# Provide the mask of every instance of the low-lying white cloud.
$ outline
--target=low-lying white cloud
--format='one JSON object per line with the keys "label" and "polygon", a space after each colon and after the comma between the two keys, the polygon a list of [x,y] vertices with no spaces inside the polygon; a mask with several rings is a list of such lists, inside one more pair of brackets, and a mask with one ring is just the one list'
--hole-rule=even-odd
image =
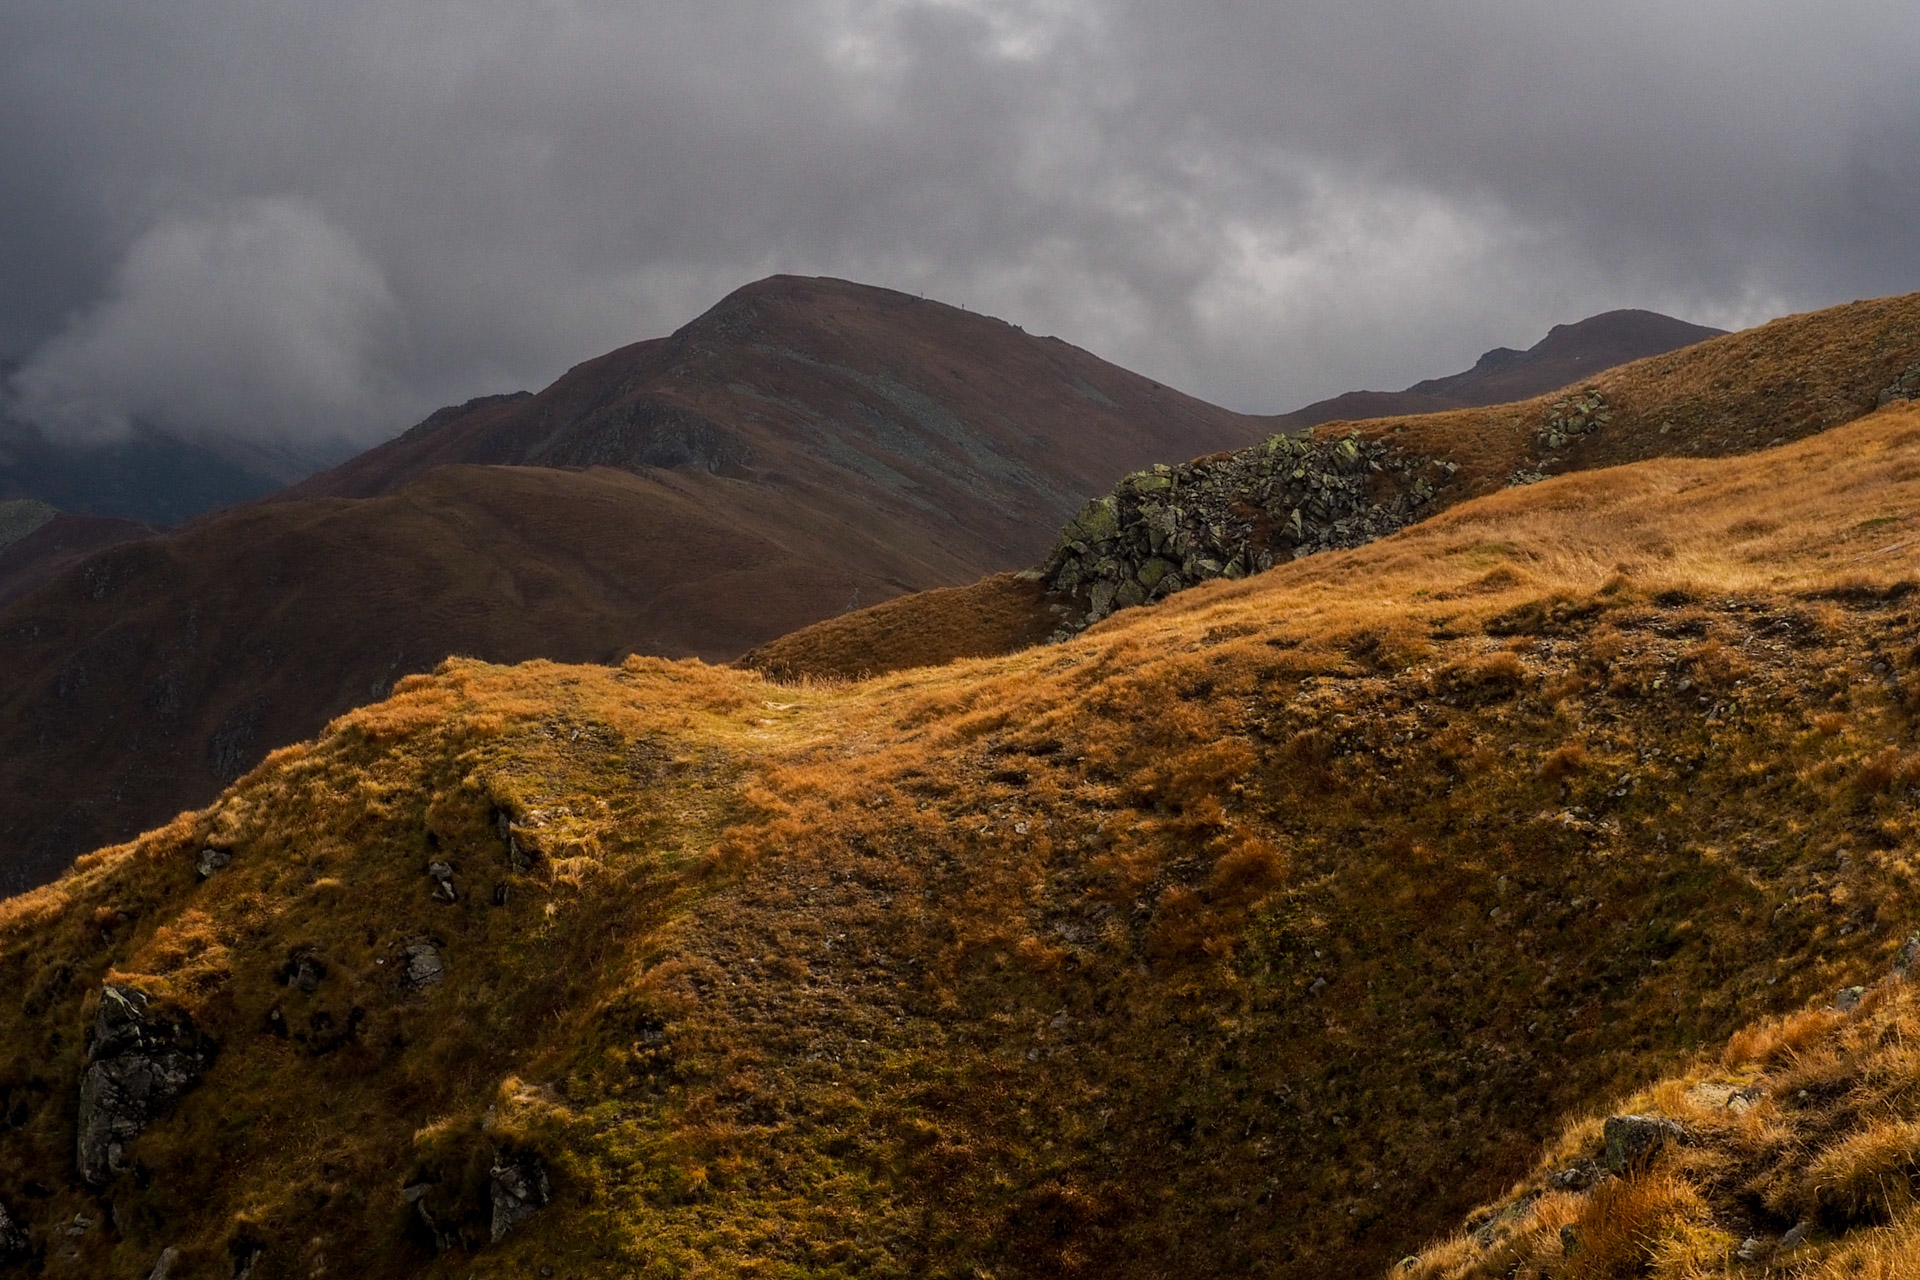
{"label": "low-lying white cloud", "polygon": [[12,380],[16,412],[64,438],[85,441],[125,436],[136,423],[187,434],[216,433],[263,439],[383,435],[402,425],[410,409],[382,365],[400,338],[398,307],[378,267],[309,200],[264,197],[161,223],[136,239],[117,268],[104,298],[50,339]]}

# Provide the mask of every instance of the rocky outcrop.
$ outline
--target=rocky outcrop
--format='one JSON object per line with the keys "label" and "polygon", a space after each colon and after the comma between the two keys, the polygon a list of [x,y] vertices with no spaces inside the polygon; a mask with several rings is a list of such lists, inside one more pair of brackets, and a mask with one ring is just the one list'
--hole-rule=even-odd
{"label": "rocky outcrop", "polygon": [[496,827],[500,839],[505,848],[510,868],[517,873],[524,873],[531,869],[535,860],[536,850],[521,841],[521,833],[515,827],[510,813],[504,809],[496,809],[495,814]]}
{"label": "rocky outcrop", "polygon": [[184,1014],[158,1012],[147,994],[128,986],[104,985],[87,1052],[87,1067],[81,1079],[75,1160],[80,1177],[92,1187],[102,1187],[126,1168],[125,1145],[173,1108],[175,1101],[198,1084],[215,1048]]}
{"label": "rocky outcrop", "polygon": [[1418,517],[1453,470],[1453,465],[1396,455],[1387,444],[1351,436],[1337,441],[1278,435],[1250,449],[1207,457],[1175,467],[1161,465],[1127,476],[1109,495],[1090,501],[1065,529],[1041,573],[1052,591],[1073,601],[1058,639],[1121,608],[1153,601],[1210,578],[1238,578],[1319,551],[1357,546],[1394,532]]}
{"label": "rocky outcrop", "polygon": [[256,1266],[265,1250],[265,1246],[256,1240],[243,1236],[232,1241],[228,1250],[232,1263],[232,1280],[250,1280]]}
{"label": "rocky outcrop", "polygon": [[1548,1176],[1548,1185],[1554,1190],[1575,1192],[1585,1190],[1596,1185],[1608,1176],[1606,1171],[1596,1160],[1583,1158],[1555,1171]]}
{"label": "rocky outcrop", "polygon": [[417,1219],[438,1253],[458,1249],[470,1252],[501,1241],[552,1201],[552,1187],[547,1165],[538,1154],[493,1147],[472,1152],[473,1160],[426,1176],[402,1189],[401,1201],[412,1206]]}
{"label": "rocky outcrop", "polygon": [[476,1242],[462,1220],[468,1216],[458,1197],[438,1181],[420,1181],[404,1187],[401,1192],[401,1202],[412,1206],[417,1220],[436,1252],[443,1253],[453,1249],[473,1246]]}
{"label": "rocky outcrop", "polygon": [[1680,1124],[1664,1117],[1644,1115],[1618,1115],[1607,1118],[1604,1127],[1605,1162],[1609,1172],[1620,1178],[1645,1166],[1668,1143],[1686,1143],[1689,1132]]}
{"label": "rocky outcrop", "polygon": [[544,1161],[533,1154],[498,1152],[491,1173],[491,1199],[492,1203],[491,1242],[498,1243],[514,1228],[528,1220],[552,1200],[551,1182]]}
{"label": "rocky outcrop", "polygon": [[1886,388],[1880,392],[1877,398],[1877,405],[1882,406],[1899,401],[1909,401],[1920,397],[1920,363],[1916,363],[1908,368]]}
{"label": "rocky outcrop", "polygon": [[1541,446],[1548,450],[1558,449],[1578,438],[1595,432],[1611,420],[1612,414],[1605,397],[1595,388],[1587,388],[1578,394],[1555,401],[1546,412],[1543,425],[1535,432]]}
{"label": "rocky outcrop", "polygon": [[1920,932],[1909,936],[1897,955],[1892,971],[1894,977],[1904,980],[1908,978],[1916,967],[1920,965]]}
{"label": "rocky outcrop", "polygon": [[1510,487],[1538,483],[1553,474],[1554,452],[1596,432],[1612,419],[1612,410],[1603,394],[1589,386],[1578,393],[1558,399],[1548,407],[1534,431],[1534,457],[1515,470],[1507,479]]}
{"label": "rocky outcrop", "polygon": [[308,995],[315,994],[328,972],[327,964],[312,947],[300,947],[293,950],[277,976],[281,985],[290,987]]}

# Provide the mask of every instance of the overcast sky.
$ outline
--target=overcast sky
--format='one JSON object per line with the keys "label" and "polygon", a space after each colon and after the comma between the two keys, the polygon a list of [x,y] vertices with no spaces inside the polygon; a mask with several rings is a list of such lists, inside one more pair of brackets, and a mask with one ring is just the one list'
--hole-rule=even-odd
{"label": "overcast sky", "polygon": [[841,276],[964,302],[1235,408],[1277,412],[1356,386],[1388,389],[1464,367],[1490,345],[1530,345],[1552,324],[1627,305],[1734,328],[1785,312],[1920,288],[1920,27],[1908,2],[1875,0],[1217,0],[740,0],[304,0],[0,0],[0,356],[17,363],[16,404],[57,429],[83,435],[134,419],[261,434],[389,434],[445,401],[548,382],[571,363],[683,323],[733,287],[775,271]]}

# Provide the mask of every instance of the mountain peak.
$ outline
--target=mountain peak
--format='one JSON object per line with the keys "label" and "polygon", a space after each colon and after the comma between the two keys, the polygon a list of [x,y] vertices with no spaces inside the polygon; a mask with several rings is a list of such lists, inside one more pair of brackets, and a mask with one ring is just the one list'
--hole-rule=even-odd
{"label": "mountain peak", "polygon": [[1702,326],[1644,309],[1621,309],[1601,313],[1576,322],[1554,325],[1545,337],[1524,354],[1532,361],[1563,359],[1603,360],[1615,364],[1669,351],[1723,334],[1723,330]]}

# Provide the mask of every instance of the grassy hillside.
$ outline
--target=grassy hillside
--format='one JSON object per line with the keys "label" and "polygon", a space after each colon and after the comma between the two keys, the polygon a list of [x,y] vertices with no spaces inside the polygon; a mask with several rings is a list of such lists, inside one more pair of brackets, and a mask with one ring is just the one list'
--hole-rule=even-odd
{"label": "grassy hillside", "polygon": [[828,524],[789,495],[721,477],[500,467],[444,467],[395,493],[371,499],[262,503],[162,538],[140,540],[97,554],[0,614],[0,756],[0,890],[11,892],[53,878],[81,850],[210,798],[273,747],[310,735],[340,711],[382,697],[401,676],[435,667],[447,654],[608,662],[634,651],[722,658],[859,591],[884,595],[896,576],[917,572],[910,557],[860,529]]}
{"label": "grassy hillside", "polygon": [[[1385,1270],[1524,1177],[1562,1121],[1683,1069],[1745,1027],[1885,974],[1920,915],[1913,795],[1920,784],[1920,409],[1898,404],[1851,425],[1748,458],[1658,460],[1489,494],[1388,539],[1122,612],[1067,643],[850,684],[771,684],[748,672],[638,658],[616,668],[452,662],[263,763],[219,800],[0,908],[0,1200],[43,1274],[144,1277],[169,1248],[176,1276],[841,1275],[1353,1275]],[[131,1110],[99,1103],[134,1053],[183,1088]],[[1894,1239],[1871,1212],[1847,1224],[1848,1249]],[[1920,1080],[1892,1050],[1882,1079]]]}
{"label": "grassy hillside", "polygon": [[29,502],[20,504],[0,503],[0,512],[11,506],[41,507],[47,516],[10,540],[0,538],[0,607],[4,607],[62,574],[86,558],[114,545],[154,536],[155,528],[129,520],[58,513],[43,504]]}
{"label": "grassy hillside", "polygon": [[737,664],[780,680],[853,680],[874,674],[1012,652],[1043,642],[1058,624],[1058,611],[1050,609],[1046,588],[1034,575],[995,574],[969,585],[917,593],[800,628],[745,653]]}

